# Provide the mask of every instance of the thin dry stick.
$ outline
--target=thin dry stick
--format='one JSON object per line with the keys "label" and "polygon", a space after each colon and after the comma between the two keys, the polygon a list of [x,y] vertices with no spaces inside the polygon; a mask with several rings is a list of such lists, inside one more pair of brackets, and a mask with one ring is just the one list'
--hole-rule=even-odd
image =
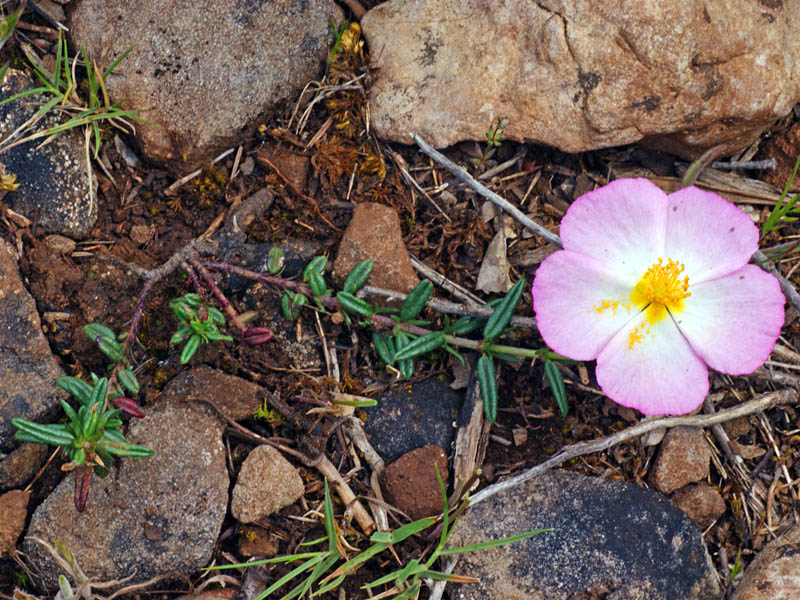
{"label": "thin dry stick", "polygon": [[551,232],[528,217],[513,205],[475,180],[466,170],[452,162],[430,145],[417,134],[413,134],[413,139],[424,153],[443,166],[455,176],[479,194],[492,202],[510,214],[522,225],[544,239],[560,248],[562,244],[559,236]]}
{"label": "thin dry stick", "polygon": [[[484,318],[488,318],[492,315],[493,311],[492,307],[476,306],[467,306],[442,300],[432,299],[426,303],[426,307],[445,314],[451,314],[463,316],[472,316]],[[382,297],[391,300],[405,300],[407,294],[398,291],[385,289],[366,285],[361,288],[357,294],[358,298],[369,295]],[[536,330],[536,320],[532,317],[511,316],[510,325],[525,329]]]}
{"label": "thin dry stick", "polygon": [[449,216],[420,185],[407,170],[407,164],[400,154],[396,152],[392,152],[391,155],[394,161],[397,165],[405,181],[420,192],[448,222],[452,222],[452,220]]}
{"label": "thin dry stick", "polygon": [[756,251],[751,259],[777,278],[780,285],[781,289],[789,303],[793,306],[798,313],[800,313],[800,295],[794,287],[791,282],[782,277],[775,266],[769,260],[769,258],[760,251]]}
{"label": "thin dry stick", "polygon": [[467,289],[457,284],[420,261],[412,255],[410,256],[412,267],[421,274],[446,290],[462,301],[470,305],[484,305],[485,302]]}
{"label": "thin dry stick", "polygon": [[548,460],[515,476],[483,489],[472,497],[471,504],[476,504],[500,492],[517,486],[573,458],[605,450],[661,427],[670,428],[681,426],[706,427],[763,411],[777,405],[796,403],[798,399],[798,392],[792,388],[768,393],[732,408],[709,415],[670,417],[643,422],[611,435],[599,439],[572,444]]}

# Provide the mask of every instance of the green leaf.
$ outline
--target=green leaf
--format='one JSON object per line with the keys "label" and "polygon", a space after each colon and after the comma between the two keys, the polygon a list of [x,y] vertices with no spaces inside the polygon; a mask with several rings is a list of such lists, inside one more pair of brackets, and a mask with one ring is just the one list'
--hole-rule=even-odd
{"label": "green leaf", "polygon": [[199,294],[193,293],[187,293],[182,297],[178,299],[181,303],[184,303],[192,308],[196,309],[200,307],[203,303],[203,298]]}
{"label": "green leaf", "polygon": [[229,335],[222,334],[218,331],[210,331],[206,333],[207,340],[215,342],[222,341],[230,342],[234,339]]}
{"label": "green leaf", "polygon": [[102,337],[97,341],[100,351],[108,357],[114,363],[122,361],[124,356],[122,345],[112,339]]}
{"label": "green leaf", "polygon": [[107,338],[111,340],[116,340],[116,335],[114,331],[107,327],[99,323],[91,323],[84,326],[83,330],[88,337],[94,341],[99,337],[103,338]]}
{"label": "green leaf", "polygon": [[131,394],[135,395],[139,393],[140,387],[137,378],[131,370],[125,368],[119,370],[117,373],[118,380]]}
{"label": "green leaf", "polygon": [[365,284],[371,272],[374,265],[372,260],[366,259],[358,264],[350,271],[343,285],[343,291],[354,294]]}
{"label": "green leaf", "polygon": [[171,338],[169,342],[170,345],[176,345],[182,343],[187,336],[191,334],[192,330],[190,326],[186,324],[182,324],[176,331]]}
{"label": "green leaf", "polygon": [[483,332],[483,339],[489,343],[496,338],[503,332],[511,317],[521,297],[525,283],[525,279],[523,278],[516,283],[497,306],[486,323]]}
{"label": "green leaf", "polygon": [[268,254],[268,260],[267,267],[270,274],[275,275],[279,274],[284,269],[285,253],[281,248],[276,247],[272,247]]}
{"label": "green leaf", "polygon": [[395,360],[400,361],[414,358],[432,351],[442,346],[445,342],[445,334],[441,331],[434,331],[419,337],[415,339],[405,346],[395,354]]}
{"label": "green leaf", "polygon": [[329,487],[327,479],[324,479],[324,522],[329,548],[329,552],[336,552],[338,555],[338,549],[336,527],[332,501],[331,499]]}
{"label": "green leaf", "polygon": [[309,286],[314,296],[325,296],[328,290],[326,282],[322,274],[316,271],[312,271],[309,276]]}
{"label": "green leaf", "polygon": [[445,549],[440,552],[440,556],[444,556],[476,551],[483,550],[511,543],[535,536],[544,533],[553,531],[553,528],[544,528],[526,532],[522,534],[475,544]]}
{"label": "green leaf", "polygon": [[340,306],[348,312],[358,314],[370,318],[374,313],[373,307],[369,303],[362,299],[357,297],[350,293],[343,291],[338,293],[336,297],[340,304]]}
{"label": "green leaf", "polygon": [[226,321],[225,317],[221,311],[217,308],[213,306],[207,306],[206,309],[208,314],[211,319],[216,325],[221,326],[225,325]]}
{"label": "green leaf", "polygon": [[71,422],[77,419],[77,415],[75,411],[69,403],[62,399],[60,402],[63,409],[68,418]]}
{"label": "green leaf", "polygon": [[549,359],[545,359],[544,365],[545,375],[553,393],[561,413],[562,418],[566,418],[568,411],[568,407],[562,374],[555,363]]}
{"label": "green leaf", "polygon": [[108,387],[108,379],[104,377],[98,380],[93,389],[88,405],[88,407],[97,406],[98,409],[102,407],[105,401]]}
{"label": "green leaf", "polygon": [[82,465],[86,459],[86,451],[82,448],[77,448],[72,454],[72,461],[78,466]]}
{"label": "green leaf", "polygon": [[189,337],[184,346],[180,358],[180,364],[186,364],[194,356],[198,349],[202,340],[198,334],[194,334]]}
{"label": "green leaf", "polygon": [[56,379],[56,384],[61,388],[77,399],[80,403],[84,404],[88,403],[94,387],[87,382],[77,378],[68,376],[63,376]]}
{"label": "green leaf", "polygon": [[406,298],[401,308],[399,317],[402,322],[407,322],[417,316],[424,307],[428,300],[432,292],[432,285],[428,280],[423,280],[412,290]]}
{"label": "green leaf", "polygon": [[29,421],[25,419],[15,418],[10,421],[18,430],[15,434],[15,438],[21,441],[27,441],[54,445],[67,446],[71,445],[74,440],[74,436],[68,431],[65,426],[58,424],[50,424],[44,425]]}
{"label": "green leaf", "polygon": [[495,368],[491,356],[487,354],[482,354],[478,361],[476,371],[484,406],[484,412],[490,424],[494,423],[496,419],[498,402],[498,394]]}
{"label": "green leaf", "polygon": [[288,320],[293,321],[297,319],[299,315],[299,310],[295,308],[294,304],[287,291],[281,296],[281,307],[284,318]]}
{"label": "green leaf", "polygon": [[394,365],[394,359],[393,344],[390,350],[389,342],[390,338],[373,331],[372,336],[373,344],[378,355],[387,365]]}
{"label": "green leaf", "polygon": [[304,270],[303,276],[303,280],[309,284],[313,273],[322,274],[326,268],[328,260],[326,256],[317,256],[310,261]]}
{"label": "green leaf", "polygon": [[[414,368],[414,358],[397,361],[397,367],[401,375],[404,379],[408,379],[413,376]],[[406,332],[399,330],[396,335],[395,339],[396,351],[395,355],[411,342],[411,340]]]}
{"label": "green leaf", "polygon": [[112,455],[126,457],[139,458],[152,456],[154,452],[152,449],[130,443],[117,441],[107,441],[103,438],[102,449]]}

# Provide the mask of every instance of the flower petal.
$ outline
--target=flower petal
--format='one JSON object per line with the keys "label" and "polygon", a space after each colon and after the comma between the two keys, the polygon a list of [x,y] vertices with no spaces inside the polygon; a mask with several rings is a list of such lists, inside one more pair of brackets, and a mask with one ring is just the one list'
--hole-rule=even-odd
{"label": "flower petal", "polygon": [[775,344],[784,321],[784,298],[777,279],[757,266],[748,264],[728,275],[691,286],[691,296],[686,299],[683,310],[674,315],[678,327],[700,357],[711,367],[722,372],[735,375],[753,372],[767,359]]}
{"label": "flower petal", "polygon": [[653,325],[648,325],[645,320],[636,318],[615,335],[598,357],[596,372],[597,381],[606,395],[616,403],[637,409],[646,415],[675,414],[685,414],[697,408],[703,401],[708,391],[708,375],[706,366],[694,352],[671,318],[666,318]]}
{"label": "flower petal", "polygon": [[537,326],[545,342],[556,352],[577,360],[593,360],[615,333],[641,311],[630,303],[631,285],[621,281],[597,259],[570,250],[562,250],[549,255],[537,269],[532,289],[533,305],[537,320]]}
{"label": "flower petal", "polygon": [[748,262],[752,255],[758,248],[758,230],[750,217],[733,204],[716,194],[693,187],[689,187],[670,194],[666,233],[665,258],[670,257],[683,263],[691,285],[730,273]]}
{"label": "flower petal", "polygon": [[668,200],[667,195],[648,179],[619,179],[577,198],[562,219],[560,233],[565,249],[585,254],[600,260],[617,273],[620,278],[634,285],[648,268],[663,254],[666,229]]}

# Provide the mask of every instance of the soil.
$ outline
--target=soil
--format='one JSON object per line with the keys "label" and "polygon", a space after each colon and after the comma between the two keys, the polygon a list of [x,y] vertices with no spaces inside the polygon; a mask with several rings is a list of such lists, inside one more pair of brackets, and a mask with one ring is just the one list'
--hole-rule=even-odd
{"label": "soil", "polygon": [[[0,232],[9,242],[22,235],[24,252],[19,267],[41,313],[61,313],[43,322],[50,345],[66,373],[78,376],[105,372],[108,362],[81,330],[87,322],[100,322],[119,332],[128,326],[142,283],[123,263],[152,269],[162,264],[242,200],[265,187],[274,192],[274,204],[248,228],[248,242],[280,243],[287,240],[314,242],[332,261],[355,204],[367,201],[387,204],[399,212],[406,248],[422,262],[467,289],[474,290],[483,254],[495,231],[481,217],[482,201],[412,147],[389,145],[365,133],[363,97],[340,92],[314,106],[304,132],[289,125],[294,105],[264,124],[263,133],[244,141],[240,165],[253,156],[252,171],[232,177],[234,158],[210,168],[169,196],[166,189],[176,180],[165,171],[145,163],[131,169],[109,142],[103,149],[113,180],[99,170],[99,217],[90,237],[70,252],[54,252],[45,232],[35,224],[24,230],[11,223]],[[638,421],[638,414],[607,401],[573,366],[565,366],[570,414],[562,418],[546,382],[542,363],[502,364],[499,413],[483,467],[483,483],[541,462],[566,445],[610,434]],[[466,142],[447,150],[448,157],[476,173],[521,154],[516,165],[491,179],[491,188],[515,203],[528,196],[526,210],[554,232],[570,200],[594,184],[605,182],[611,167],[649,167],[659,175],[679,177],[674,158],[636,147],[568,155],[549,148],[503,143],[487,163],[477,168],[472,161],[485,146]],[[332,382],[325,371],[300,373],[269,343],[253,347],[236,342],[201,348],[190,365],[206,364],[278,391],[294,410],[305,412],[307,398],[322,398]],[[153,401],[167,382],[185,368],[178,361],[179,350],[167,343],[175,328],[168,301],[193,289],[179,269],[157,285],[148,300],[135,351],[144,404]],[[346,327],[339,319],[323,318],[326,339],[340,351],[340,391],[373,396],[394,382],[373,352],[369,330]],[[722,492],[729,510],[704,535],[721,574],[741,551],[744,564],[769,538],[743,514],[734,483],[717,469],[710,480]],[[654,450],[632,442],[574,461],[566,467],[597,476],[622,478],[643,485]],[[390,157],[398,151],[421,186],[429,189],[450,181],[448,193],[437,196],[450,222],[405,183]],[[772,384],[752,378],[715,377],[712,391],[727,392],[725,403],[734,404],[736,394],[768,391]],[[523,236],[511,245],[512,280],[533,275],[534,266],[524,266],[530,254],[545,245]],[[320,524],[274,517],[280,540],[312,539],[320,536]],[[778,447],[791,450],[790,431],[798,416],[785,407],[767,413]],[[30,511],[52,490],[62,476],[58,458],[50,464],[34,485]],[[279,312],[276,292],[262,290],[239,311],[256,310],[259,315],[248,325],[267,326],[263,311]],[[297,441],[307,433],[285,422],[268,424],[253,420],[244,425],[269,434]],[[452,378],[452,365],[446,354],[431,362],[421,360],[416,375]],[[237,555],[235,523],[229,516],[220,535],[216,556]],[[334,434],[324,449],[343,474],[354,466]],[[357,587],[382,573],[379,566],[367,566],[347,584],[347,597],[358,597]],[[309,506],[321,500],[322,481],[317,472],[305,471]],[[9,595],[18,567],[9,561],[0,567],[0,592]],[[536,333],[515,332],[509,342],[528,347],[543,346]],[[797,319],[783,330],[788,346],[800,347]],[[353,59],[341,66],[341,75],[366,71],[366,61]],[[744,444],[764,444],[763,433],[754,428],[738,440]],[[310,332],[317,328],[313,312],[303,311],[299,327]],[[232,455],[242,457],[251,446],[231,436]],[[410,541],[398,550],[401,559],[425,545],[423,541]],[[328,128],[311,148],[306,146],[332,116],[337,127]],[[186,582],[176,582],[164,598],[189,591]],[[786,465],[795,481],[799,475],[796,452]],[[352,481],[356,493],[370,494],[369,481]],[[245,293],[227,288],[227,278],[222,285],[236,305]],[[531,300],[527,294],[517,314],[531,315]],[[278,549],[280,555],[293,549],[283,540]],[[442,316],[431,313],[425,316],[441,326]],[[302,113],[310,99],[306,96],[297,111]],[[780,241],[774,234],[767,245]],[[752,471],[758,460],[747,461]]]}

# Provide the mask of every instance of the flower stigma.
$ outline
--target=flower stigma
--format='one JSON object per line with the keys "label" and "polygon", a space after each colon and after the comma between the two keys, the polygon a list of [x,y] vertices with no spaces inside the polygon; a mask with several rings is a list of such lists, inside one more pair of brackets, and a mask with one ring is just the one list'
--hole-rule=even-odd
{"label": "flower stigma", "polygon": [[665,265],[661,257],[645,273],[633,289],[631,296],[631,302],[638,307],[644,309],[646,319],[650,324],[654,324],[666,317],[668,311],[674,313],[679,312],[684,306],[684,299],[690,296],[688,275],[681,278],[681,274],[684,270],[684,265],[668,257]]}

